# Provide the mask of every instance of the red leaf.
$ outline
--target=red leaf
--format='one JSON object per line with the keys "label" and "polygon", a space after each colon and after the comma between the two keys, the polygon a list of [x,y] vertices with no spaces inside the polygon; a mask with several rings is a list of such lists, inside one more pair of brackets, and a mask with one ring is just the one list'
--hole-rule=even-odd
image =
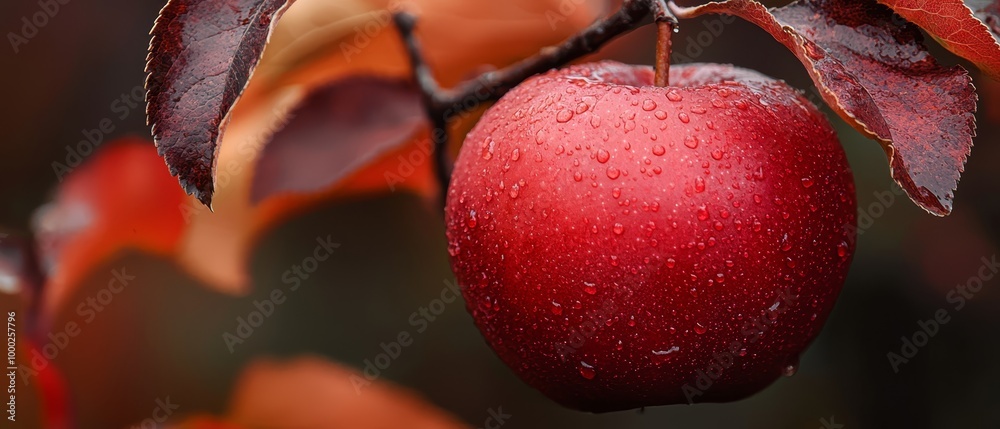
{"label": "red leaf", "polygon": [[[318,192],[347,177],[381,157],[409,142],[427,124],[421,108],[420,95],[410,85],[401,81],[370,77],[350,77],[318,90],[306,98],[292,114],[289,122],[276,133],[261,153],[253,180],[251,196],[255,203],[277,194]],[[425,152],[422,159],[428,160]]]}
{"label": "red leaf", "polygon": [[963,0],[877,0],[892,8],[896,13],[921,27],[953,53],[971,61],[987,74],[996,79],[1000,79],[1000,23],[997,15],[1000,10],[1000,0],[989,1],[976,10],[971,9]]}
{"label": "red leaf", "polygon": [[276,21],[291,2],[287,0],[170,0],[162,10],[153,28],[146,68],[147,74],[147,120],[152,126],[154,139],[173,176],[177,176],[183,188],[203,203],[210,206],[214,188],[214,173],[220,137],[228,121],[229,112],[243,91],[260,57]]}
{"label": "red leaf", "polygon": [[825,101],[845,120],[860,131],[881,142],[889,158],[892,177],[920,207],[936,215],[946,215],[951,212],[953,196],[975,135],[976,92],[967,73],[962,67],[944,68],[935,61],[922,45],[922,37],[915,26],[893,19],[892,11],[872,0],[801,0],[780,8],[769,10],[754,0],[730,0],[689,8],[672,7],[678,16],[691,17],[707,13],[725,13],[739,16],[763,28],[792,51],[802,61]]}
{"label": "red leaf", "polygon": [[43,304],[43,315],[55,315],[83,278],[102,263],[123,249],[137,249],[156,254],[169,255],[175,252],[184,228],[182,213],[179,209],[186,198],[163,167],[149,140],[127,137],[107,144],[68,176],[60,185],[53,200],[36,211],[34,218],[35,240],[42,270],[48,276]]}

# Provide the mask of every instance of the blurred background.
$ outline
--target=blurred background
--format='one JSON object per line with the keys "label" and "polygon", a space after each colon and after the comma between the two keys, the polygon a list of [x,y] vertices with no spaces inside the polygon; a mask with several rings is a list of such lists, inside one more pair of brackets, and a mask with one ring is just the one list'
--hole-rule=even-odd
{"label": "blurred background", "polygon": [[[406,388],[473,427],[481,427],[496,409],[510,415],[503,428],[769,428],[1000,427],[1000,366],[995,363],[1000,352],[1000,279],[991,280],[958,312],[947,299],[950,290],[976,276],[982,262],[996,257],[1000,233],[1000,160],[1000,85],[929,41],[940,62],[967,66],[979,91],[978,135],[955,200],[954,214],[936,219],[912,204],[890,180],[884,151],[825,109],[838,132],[855,174],[862,222],[857,254],[837,306],[819,338],[802,357],[800,370],[749,399],[733,403],[659,407],[597,415],[563,409],[518,380],[489,350],[460,301],[453,302],[418,334],[410,316],[440,296],[451,279],[442,220],[419,196],[403,192],[377,192],[320,202],[259,235],[249,261],[251,290],[239,297],[216,290],[183,271],[169,257],[138,251],[122,251],[92,268],[65,301],[74,304],[100,294],[113,270],[123,267],[136,279],[51,361],[63,368],[74,413],[82,428],[128,427],[149,418],[163,397],[178,405],[169,420],[200,414],[223,415],[228,411],[236,380],[246,364],[260,357],[287,358],[312,354],[360,370],[404,330],[415,338],[378,378]],[[51,163],[65,160],[68,146],[109,117],[114,125],[104,142],[130,135],[149,136],[142,104],[117,103],[141,85],[150,29],[163,0],[71,0],[16,53],[8,43],[0,46],[0,77],[3,138],[0,153],[0,223],[10,234],[32,234],[32,212],[51,199],[60,180]],[[676,60],[731,63],[761,71],[812,94],[812,84],[800,63],[768,34],[742,21],[727,23],[714,35],[711,16],[683,22],[674,42]],[[317,237],[330,237],[341,246],[244,341],[230,350],[222,336],[282,284],[284,272],[310,255]],[[887,358],[941,307],[952,317],[917,355],[894,372]],[[596,55],[629,63],[652,64],[654,31],[647,27],[616,41]],[[40,10],[35,0],[0,3],[0,31],[20,33],[24,18]],[[72,305],[52,318],[54,328],[82,318]],[[30,428],[32,406],[26,398],[21,413]]]}

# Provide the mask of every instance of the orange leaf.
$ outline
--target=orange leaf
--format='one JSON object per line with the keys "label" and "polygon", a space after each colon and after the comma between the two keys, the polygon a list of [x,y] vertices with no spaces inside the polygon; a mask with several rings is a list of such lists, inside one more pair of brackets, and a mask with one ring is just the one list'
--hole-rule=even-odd
{"label": "orange leaf", "polygon": [[[190,222],[177,259],[188,271],[221,290],[236,293],[247,291],[246,259],[257,236],[280,221],[327,200],[362,193],[405,190],[432,198],[436,188],[427,154],[428,131],[425,126],[405,144],[371,158],[371,164],[322,189],[306,194],[275,196],[256,205],[251,200],[251,186],[256,164],[266,140],[281,127],[290,108],[317,88],[346,77],[363,75],[397,79],[409,79],[409,63],[398,34],[390,24],[378,26],[388,15],[384,9],[374,8],[371,4],[389,5],[388,1],[334,3],[323,0],[298,0],[283,16],[246,91],[231,112],[231,121],[219,146],[214,214],[192,202],[184,205],[185,216]],[[445,84],[453,83],[484,64],[507,65],[562,40],[593,21],[604,2],[588,0],[562,14],[559,0],[518,0],[507,2],[467,2],[451,0],[408,0],[393,6],[418,12],[421,21],[419,34],[432,66]],[[365,29],[367,24],[378,30],[360,45],[356,28]],[[481,111],[458,119],[456,129],[467,128]],[[342,53],[341,46],[354,46],[360,50],[349,57]],[[453,37],[460,30],[462,38]]]}
{"label": "orange leaf", "polygon": [[385,382],[377,381],[363,387],[363,392],[357,388],[368,381],[361,373],[317,358],[307,357],[284,362],[261,360],[253,363],[246,368],[236,384],[227,417],[215,420],[204,416],[181,424],[178,428],[197,429],[274,428],[323,428],[382,429],[408,428],[417,429],[446,428],[462,428],[469,427],[447,413],[424,401],[413,393]]}

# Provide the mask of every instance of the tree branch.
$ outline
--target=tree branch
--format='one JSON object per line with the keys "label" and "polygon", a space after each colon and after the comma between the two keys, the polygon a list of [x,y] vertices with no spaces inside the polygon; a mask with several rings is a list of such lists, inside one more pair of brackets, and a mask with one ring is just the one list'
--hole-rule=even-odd
{"label": "tree branch", "polygon": [[422,94],[426,113],[433,127],[431,135],[436,159],[436,173],[441,185],[442,199],[446,198],[451,175],[452,165],[447,153],[448,133],[446,128],[449,120],[455,116],[470,111],[484,102],[497,100],[508,91],[533,75],[547,71],[594,52],[616,37],[642,26],[645,18],[652,15],[659,29],[657,48],[656,84],[664,86],[668,83],[670,42],[669,35],[675,30],[677,21],[666,5],[665,0],[624,0],[620,9],[613,14],[596,22],[560,44],[541,49],[539,53],[503,69],[484,73],[478,77],[459,84],[453,88],[443,89],[433,76],[423,57],[421,47],[414,35],[417,20],[414,16],[405,12],[394,13],[393,18],[403,40],[412,66],[413,78]]}

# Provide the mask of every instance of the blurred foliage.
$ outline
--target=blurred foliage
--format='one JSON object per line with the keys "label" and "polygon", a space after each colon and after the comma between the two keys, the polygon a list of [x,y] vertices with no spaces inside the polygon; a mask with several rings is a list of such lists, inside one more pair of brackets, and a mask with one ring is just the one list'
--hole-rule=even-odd
{"label": "blurred foliage", "polygon": [[[855,172],[860,209],[874,218],[862,234],[852,270],[838,304],[822,335],[802,358],[800,371],[749,399],[735,403],[664,407],[599,415],[584,414],[559,407],[519,381],[489,350],[458,300],[418,335],[410,316],[439,296],[451,278],[440,217],[419,197],[402,192],[354,196],[319,205],[265,233],[253,251],[250,261],[252,292],[235,298],[193,279],[166,258],[128,251],[94,268],[48,328],[55,333],[74,320],[82,331],[53,360],[65,373],[82,427],[125,427],[148,418],[158,399],[168,397],[180,407],[171,418],[205,414],[226,415],[237,377],[248,363],[261,356],[288,358],[312,353],[360,370],[381,351],[381,345],[407,330],[414,339],[379,377],[414,390],[430,402],[477,428],[498,406],[512,416],[504,428],[567,427],[592,428],[714,427],[813,428],[831,420],[846,427],[999,427],[1000,367],[992,363],[1000,352],[997,279],[990,280],[896,375],[885,354],[900,351],[900,336],[910,336],[940,308],[954,309],[946,294],[976,274],[981,258],[995,256],[1000,236],[1000,170],[990,166],[999,161],[1000,89],[967,64],[930,42],[941,62],[967,65],[981,91],[977,142],[956,196],[954,215],[934,219],[905,199],[888,179],[886,158],[880,149],[830,113]],[[66,147],[106,117],[119,118],[110,104],[142,83],[148,31],[162,0],[71,2],[17,54],[1,46],[0,82],[9,101],[1,106],[5,134],[0,157],[0,223],[27,234],[32,212],[47,200],[58,181],[51,164],[66,159]],[[693,61],[735,63],[785,80],[804,91],[812,84],[797,60],[767,34],[744,21],[728,24],[705,45],[699,42],[713,16],[683,22],[674,44],[678,53],[695,44],[702,50]],[[281,276],[311,254],[316,238],[329,236],[341,246],[231,354],[222,337],[274,289],[286,287]],[[598,57],[650,64],[653,58],[653,29],[643,28],[611,44]],[[113,270],[123,267],[136,278],[88,323],[77,307],[106,287]],[[35,2],[4,2],[0,7],[0,29],[19,29],[21,17],[37,10]],[[131,134],[148,135],[140,107],[117,120],[105,141]],[[33,409],[26,400],[21,412],[27,420]],[[887,193],[896,197],[891,205],[879,202]]]}

